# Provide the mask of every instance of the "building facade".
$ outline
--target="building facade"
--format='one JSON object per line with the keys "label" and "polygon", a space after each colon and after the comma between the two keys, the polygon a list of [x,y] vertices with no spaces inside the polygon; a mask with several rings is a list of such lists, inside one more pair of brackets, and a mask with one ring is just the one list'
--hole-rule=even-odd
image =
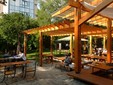
{"label": "building facade", "polygon": [[1,3],[0,8],[0,14],[1,12],[5,14],[9,13],[16,12],[22,13],[31,17],[33,18],[37,17],[34,15],[36,15],[37,5],[37,0],[6,0],[6,5],[2,5]]}

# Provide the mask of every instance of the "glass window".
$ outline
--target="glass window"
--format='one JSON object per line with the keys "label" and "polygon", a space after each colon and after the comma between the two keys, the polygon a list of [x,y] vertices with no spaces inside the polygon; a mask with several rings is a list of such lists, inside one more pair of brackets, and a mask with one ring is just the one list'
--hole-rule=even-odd
{"label": "glass window", "polygon": [[12,0],[10,0],[10,5],[14,5],[16,3]]}
{"label": "glass window", "polygon": [[10,10],[10,13],[14,12],[14,10]]}
{"label": "glass window", "polygon": [[33,9],[34,8],[34,4],[32,3],[30,3],[30,9]]}
{"label": "glass window", "polygon": [[10,9],[14,9],[14,6],[12,5],[10,5]]}
{"label": "glass window", "polygon": [[29,8],[29,2],[25,0],[22,0],[20,4],[20,6],[24,7],[25,8]]}
{"label": "glass window", "polygon": [[15,10],[15,12],[19,12],[19,10]]}
{"label": "glass window", "polygon": [[11,9],[11,13],[12,12],[16,11],[14,12],[20,12],[27,15],[29,14],[31,17],[34,17],[34,0],[15,0],[17,1],[10,0],[10,5],[9,12]]}
{"label": "glass window", "polygon": [[20,11],[24,11],[24,8],[20,7]]}
{"label": "glass window", "polygon": [[26,7],[25,12],[29,12],[29,8],[28,10]]}
{"label": "glass window", "polygon": [[16,5],[15,10],[19,10],[19,6],[18,8]]}
{"label": "glass window", "polygon": [[32,9],[30,9],[30,13],[34,13],[34,10]]}
{"label": "glass window", "polygon": [[24,3],[25,7],[29,7],[29,2],[28,1],[24,1]]}

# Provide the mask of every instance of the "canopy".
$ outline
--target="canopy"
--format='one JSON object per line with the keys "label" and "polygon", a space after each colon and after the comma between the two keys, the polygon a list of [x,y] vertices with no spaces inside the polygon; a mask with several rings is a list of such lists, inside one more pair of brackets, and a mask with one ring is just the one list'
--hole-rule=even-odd
{"label": "canopy", "polygon": [[[62,38],[61,38],[56,41],[70,41],[70,36]],[[83,38],[81,38],[81,41],[89,41],[87,39]],[[73,38],[74,40],[74,35]]]}

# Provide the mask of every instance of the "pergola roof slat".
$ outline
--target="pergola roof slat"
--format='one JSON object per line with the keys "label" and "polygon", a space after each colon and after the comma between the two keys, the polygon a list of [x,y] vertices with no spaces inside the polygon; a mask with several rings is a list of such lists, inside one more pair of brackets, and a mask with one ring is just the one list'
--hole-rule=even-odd
{"label": "pergola roof slat", "polygon": [[[102,2],[104,0],[80,0],[83,2],[79,3],[73,0],[69,0],[69,1],[68,5],[67,5],[59,10],[53,13],[52,16],[52,17],[56,16],[58,17],[67,18],[72,20],[74,19],[74,15],[77,13],[74,11],[74,6],[75,8],[81,6],[82,6],[82,17],[86,16],[87,14],[88,16],[88,12],[92,13],[90,12],[95,9],[95,6],[100,7],[102,8],[96,9],[96,12],[94,12],[95,15],[97,11],[98,12],[107,6],[111,3],[112,3],[112,0],[107,1],[105,0],[106,1]],[[67,34],[68,33],[66,32],[71,33],[75,32],[71,30],[74,29],[74,23],[72,23],[68,20],[64,20],[64,21],[57,23],[52,24],[50,25],[44,26],[37,28],[36,28],[29,30],[25,30],[24,33],[31,34],[38,33],[36,32],[40,31],[47,35],[51,35],[51,36],[55,34],[56,35],[61,34],[59,35],[63,34]],[[102,14],[105,14],[105,12],[111,10],[111,8],[106,8],[97,15],[96,15],[87,21],[90,24],[102,26],[106,26],[107,19],[105,16],[104,18]],[[98,27],[91,26],[85,25],[83,23],[82,28],[86,28],[84,29],[82,29],[82,34],[86,33],[86,34],[90,35],[91,34],[97,33],[98,35],[99,33],[102,34],[103,32],[104,31],[96,32],[99,30],[103,30]],[[89,3],[91,4],[86,4]],[[44,33],[45,32],[47,33]]]}
{"label": "pergola roof slat", "polygon": [[[54,36],[57,35],[72,34],[74,33],[74,23],[67,20],[64,20],[64,21],[57,23],[46,26],[43,26],[35,29],[35,28],[31,30],[31,29],[29,30],[25,30],[24,33],[30,34],[34,34],[33,31],[37,32],[36,31],[38,32],[39,31],[43,32],[44,35]],[[91,26],[84,24],[81,26],[81,29],[82,35],[86,34],[84,35],[89,35],[92,34],[90,35],[99,34],[103,34],[103,29],[99,28],[100,27]]]}

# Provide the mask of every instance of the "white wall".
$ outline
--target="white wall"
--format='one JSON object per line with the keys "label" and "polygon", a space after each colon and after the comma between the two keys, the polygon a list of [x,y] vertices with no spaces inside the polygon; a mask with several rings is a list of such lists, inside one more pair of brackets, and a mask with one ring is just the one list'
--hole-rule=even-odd
{"label": "white wall", "polygon": [[8,5],[9,1],[10,0],[6,0],[7,4],[6,2],[6,7],[4,4],[3,9],[3,13],[6,14],[8,13],[8,7],[9,3]]}

